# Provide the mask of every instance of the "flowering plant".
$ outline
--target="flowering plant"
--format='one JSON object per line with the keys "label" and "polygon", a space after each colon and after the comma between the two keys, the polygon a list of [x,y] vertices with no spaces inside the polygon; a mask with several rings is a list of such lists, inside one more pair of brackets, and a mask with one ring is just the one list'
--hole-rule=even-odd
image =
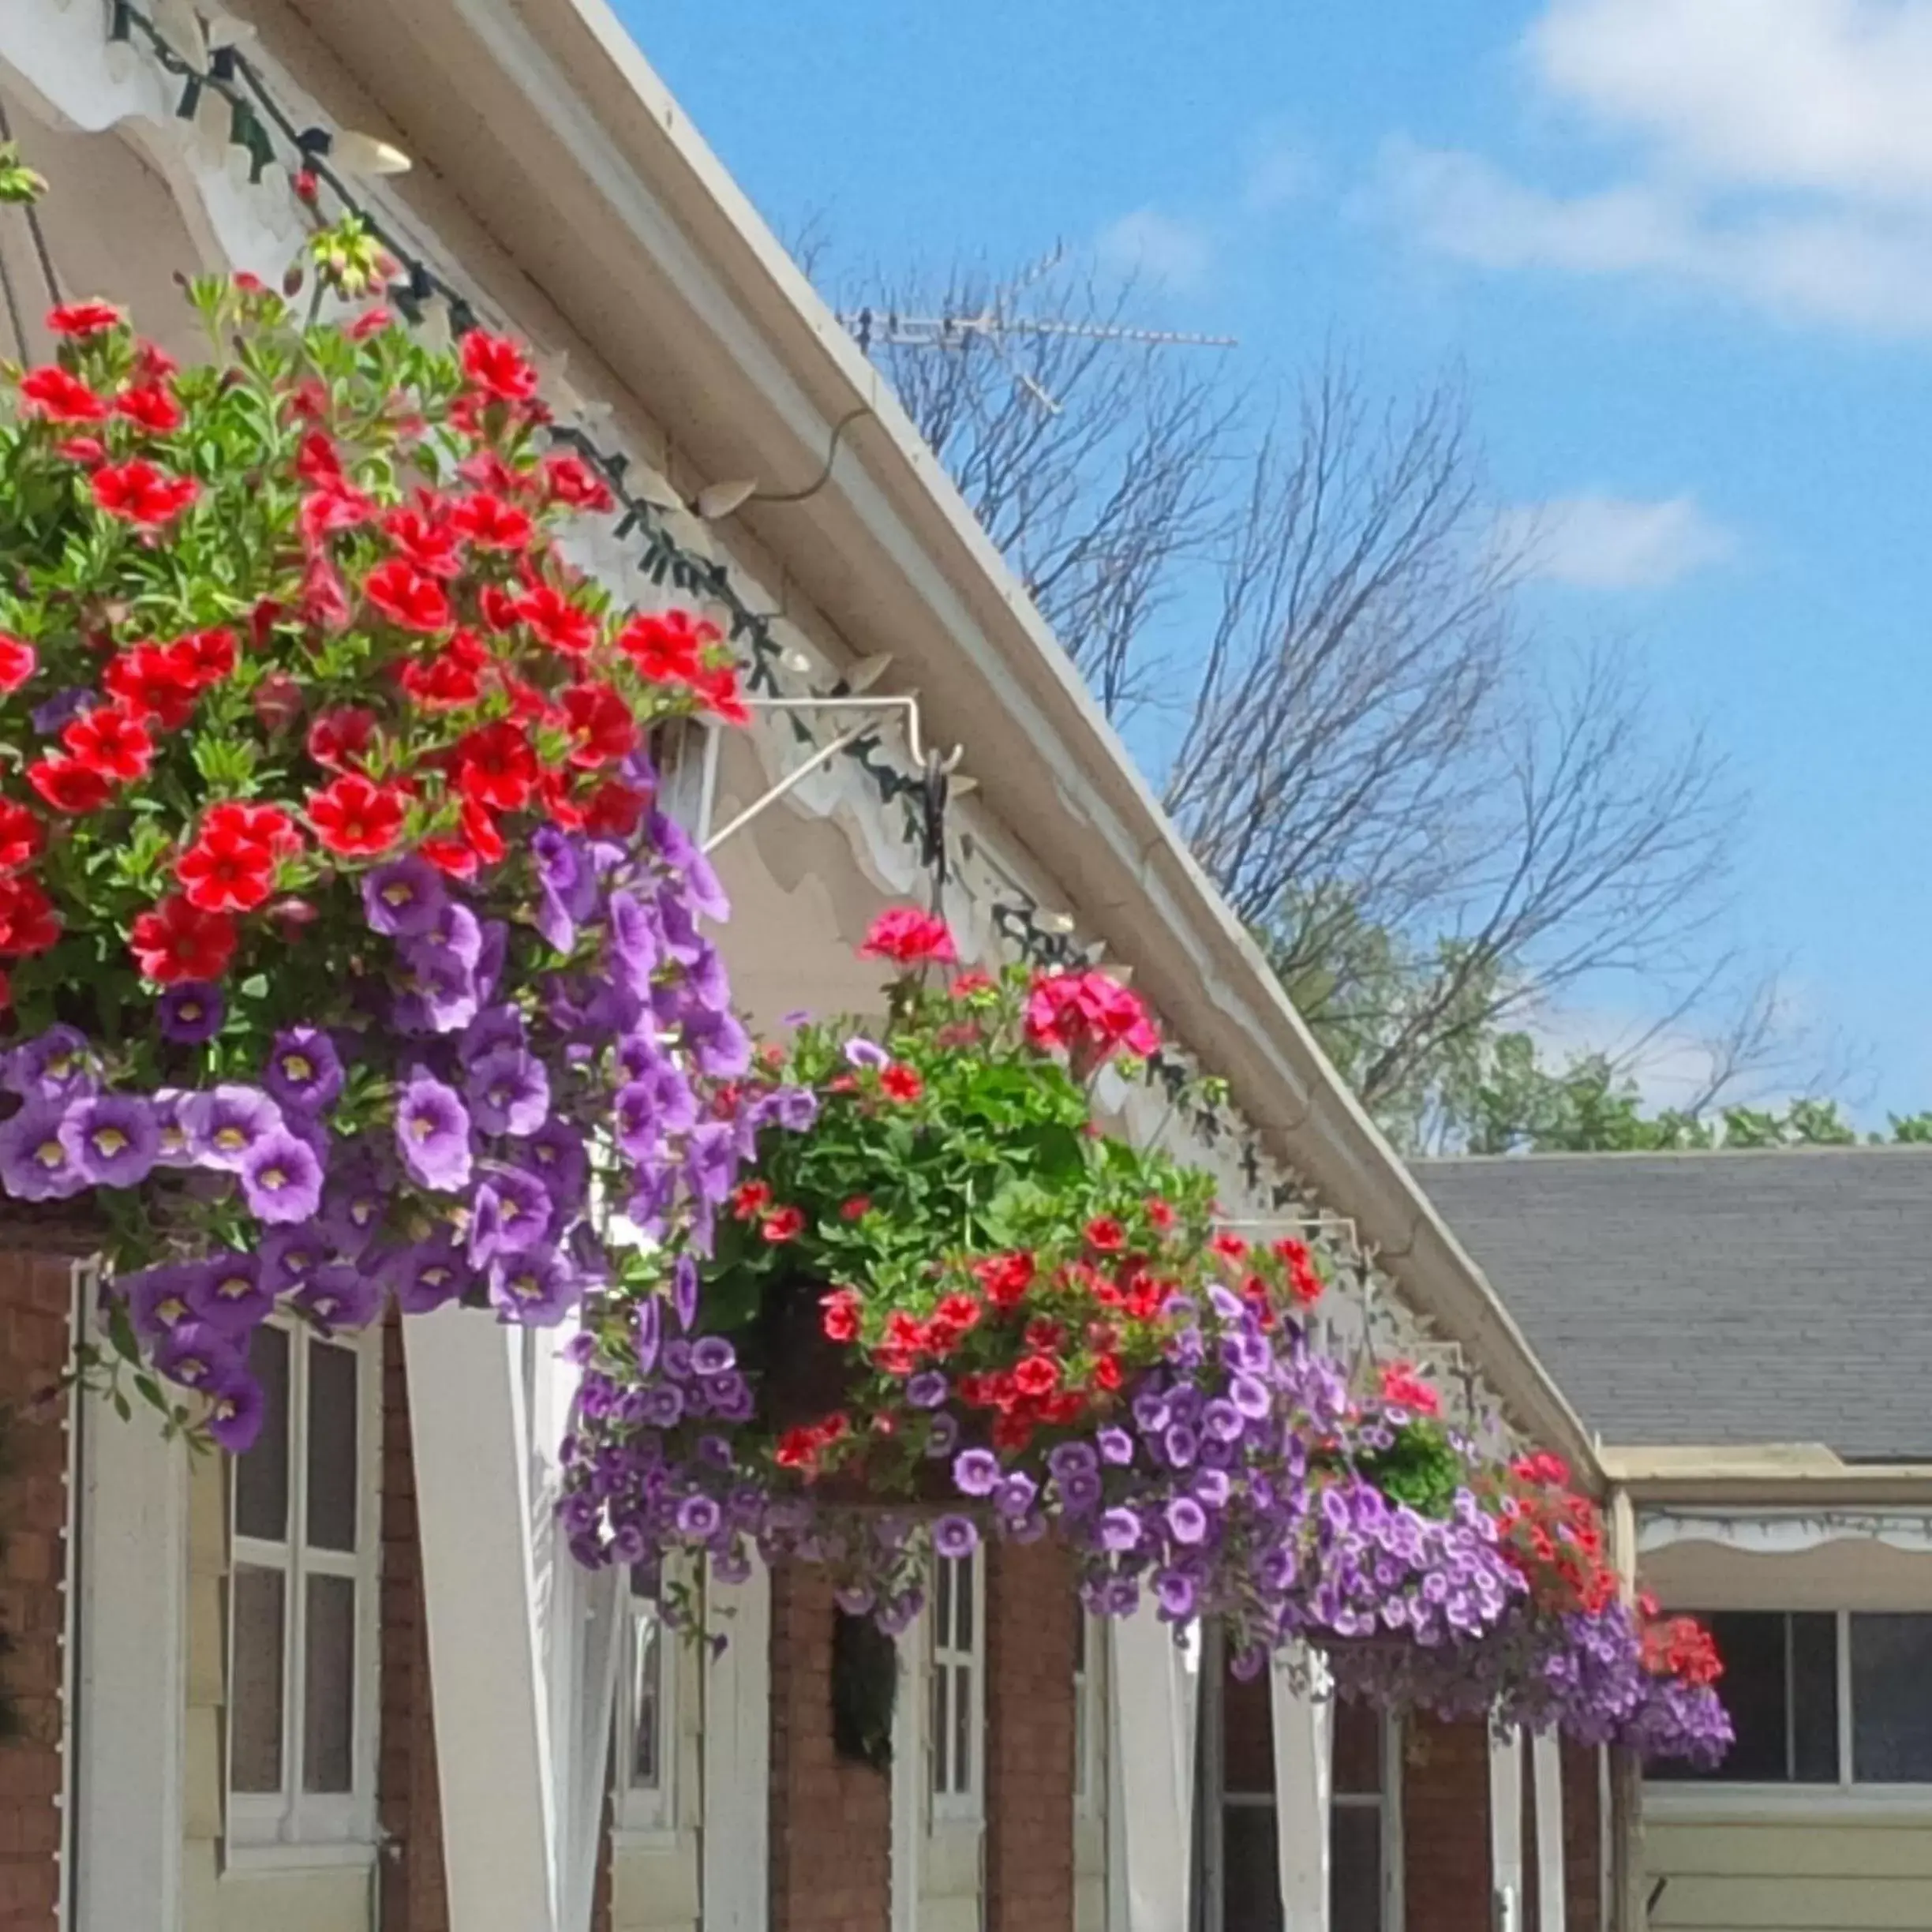
{"label": "flowering plant", "polygon": [[193,285],[212,359],[182,369],[101,301],[55,309],[56,359],[9,376],[10,414],[0,425],[0,996],[16,1035],[0,1069],[12,1110],[0,1124],[0,1190],[24,1204],[88,1196],[120,1278],[103,1368],[188,1426],[243,1448],[260,1421],[247,1338],[280,1301],[324,1328],[365,1324],[391,1293],[408,1310],[463,1296],[520,1322],[555,1322],[592,1282],[638,1264],[603,1240],[593,1206],[642,1191],[655,1205],[723,1198],[736,1164],[728,1129],[701,1125],[687,1074],[743,1071],[750,1050],[700,919],[725,910],[710,868],[656,807],[644,734],[661,718],[744,714],[717,631],[683,614],[632,615],[570,566],[560,545],[572,519],[613,508],[606,485],[575,457],[546,452],[535,368],[514,342],[473,331],[453,354],[427,350],[379,307],[344,310],[339,298],[384,273],[368,237],[351,222],[313,238],[316,279],[306,313],[248,276]]}

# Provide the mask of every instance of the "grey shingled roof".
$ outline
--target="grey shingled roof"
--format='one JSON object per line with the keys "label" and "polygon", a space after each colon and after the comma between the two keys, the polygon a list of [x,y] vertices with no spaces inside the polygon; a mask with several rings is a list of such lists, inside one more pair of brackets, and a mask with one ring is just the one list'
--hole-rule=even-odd
{"label": "grey shingled roof", "polygon": [[1932,1460],[1932,1147],[1647,1155],[1560,1155],[1418,1161],[1413,1169],[1422,1186],[1515,1316],[1557,1383],[1604,1441],[1625,1447],[1822,1442],[1847,1459]]}

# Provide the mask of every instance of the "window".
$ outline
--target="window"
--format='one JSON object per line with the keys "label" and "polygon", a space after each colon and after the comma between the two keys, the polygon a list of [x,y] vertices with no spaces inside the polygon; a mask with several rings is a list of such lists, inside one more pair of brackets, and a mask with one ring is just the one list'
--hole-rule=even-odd
{"label": "window", "polygon": [[250,1362],[265,1395],[264,1424],[256,1446],[232,1464],[233,1561],[230,1583],[228,1837],[235,1844],[363,1843],[373,1840],[376,1673],[375,1611],[377,1524],[376,1337],[335,1341],[276,1323],[256,1331]]}
{"label": "window", "polygon": [[1705,1614],[1725,1667],[1720,1691],[1734,1724],[1737,1740],[1723,1762],[1710,1770],[1673,1763],[1654,1766],[1651,1777],[1674,1782],[1822,1788],[1932,1784],[1932,1615],[1891,1613],[1733,1612]]}
{"label": "window", "polygon": [[622,1777],[621,1828],[630,1833],[667,1833],[675,1829],[674,1784],[676,1732],[673,1708],[679,1660],[677,1642],[667,1631],[662,1618],[659,1575],[653,1567],[639,1564],[630,1573],[627,1622],[617,1708],[619,1762]]}
{"label": "window", "polygon": [[1389,1843],[1388,1791],[1392,1724],[1380,1713],[1363,1704],[1337,1698],[1333,1707],[1330,1840],[1330,1922],[1334,1932],[1383,1932],[1387,1874],[1393,1860]]}
{"label": "window", "polygon": [[931,1679],[931,1788],[937,1811],[977,1816],[981,1788],[982,1698],[980,1568],[975,1555],[936,1557]]}

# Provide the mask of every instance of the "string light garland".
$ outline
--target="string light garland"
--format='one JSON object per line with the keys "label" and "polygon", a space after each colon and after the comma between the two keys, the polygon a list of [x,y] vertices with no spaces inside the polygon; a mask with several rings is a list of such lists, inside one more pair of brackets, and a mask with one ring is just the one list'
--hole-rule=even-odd
{"label": "string light garland", "polygon": [[[345,149],[374,155],[371,173],[396,172],[406,159],[377,138],[301,123],[284,108],[236,38],[212,34],[205,66],[184,54],[136,0],[111,0],[107,36],[110,43],[140,43],[159,70],[181,85],[177,118],[195,118],[208,93],[217,95],[229,110],[228,143],[248,154],[252,185],[278,164],[303,178],[303,199],[316,207],[324,189],[344,213],[354,215],[398,265],[386,297],[413,326],[422,326],[429,303],[442,301],[457,335],[480,325],[474,300],[413,249],[354,187],[339,163]],[[773,630],[782,613],[757,608],[746,598],[724,562],[688,549],[668,526],[668,506],[627,486],[628,455],[603,446],[579,426],[553,423],[550,437],[597,471],[621,508],[615,536],[643,540],[636,567],[656,587],[701,601],[724,616],[727,638],[743,653],[743,683],[750,693],[773,698],[787,695],[778,674],[785,655]],[[1200,1093],[1198,1070],[1166,1046],[1143,1063],[1145,1082],[1165,1091],[1170,1108],[1211,1149],[1234,1142],[1234,1157],[1246,1185],[1277,1212],[1300,1206],[1305,1195],[1235,1110]],[[867,778],[882,805],[903,808],[902,837],[933,878],[935,900],[957,870],[949,858],[945,773],[902,770],[885,756],[882,736],[871,730],[855,739],[840,755]],[[1023,893],[993,900],[987,909],[997,933],[1028,964],[1054,971],[1095,965],[1106,949],[1080,942],[1066,922]],[[1367,1325],[1374,1327],[1373,1258],[1356,1241],[1339,1264],[1362,1294]],[[818,741],[795,712],[788,717],[796,741],[815,748]],[[853,689],[842,677],[815,696],[844,697]],[[969,831],[957,834],[964,856],[980,849]]]}

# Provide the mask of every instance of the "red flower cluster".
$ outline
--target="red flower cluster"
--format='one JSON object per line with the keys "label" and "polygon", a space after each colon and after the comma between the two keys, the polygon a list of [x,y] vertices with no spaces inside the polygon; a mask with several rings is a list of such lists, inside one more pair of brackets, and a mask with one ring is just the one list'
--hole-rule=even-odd
{"label": "red flower cluster", "polygon": [[1545,1452],[1521,1458],[1510,1466],[1507,1486],[1496,1502],[1504,1556],[1522,1573],[1538,1605],[1557,1611],[1600,1612],[1616,1601],[1619,1581],[1605,1553],[1606,1541],[1601,1515],[1591,1500],[1569,1490],[1570,1469],[1562,1459]]}
{"label": "red flower cluster", "polygon": [[1027,1002],[1025,1020],[1028,1038],[1039,1046],[1066,1051],[1076,1073],[1083,1076],[1122,1050],[1144,1059],[1158,1050],[1160,1039],[1144,1004],[1130,990],[1102,972],[1087,971],[1045,974],[1035,980]]}
{"label": "red flower cluster", "polygon": [[1381,1376],[1381,1392],[1386,1401],[1419,1415],[1433,1417],[1440,1414],[1440,1399],[1438,1391],[1415,1372],[1411,1365],[1398,1361],[1385,1366]]}
{"label": "red flower cluster", "polygon": [[887,960],[904,968],[931,963],[957,963],[957,953],[951,934],[943,919],[913,908],[890,908],[874,919],[858,950],[859,957]]}
{"label": "red flower cluster", "polygon": [[1642,1658],[1644,1668],[1651,1676],[1674,1677],[1697,1689],[1714,1685],[1724,1669],[1710,1632],[1691,1616],[1659,1619],[1654,1600],[1646,1597],[1639,1601],[1645,1620],[1642,1633]]}
{"label": "red flower cluster", "polygon": [[175,861],[175,877],[189,906],[199,912],[222,915],[252,911],[264,904],[273,890],[278,865],[302,850],[301,837],[287,814],[275,807],[229,801],[213,807],[204,814],[196,839]]}

